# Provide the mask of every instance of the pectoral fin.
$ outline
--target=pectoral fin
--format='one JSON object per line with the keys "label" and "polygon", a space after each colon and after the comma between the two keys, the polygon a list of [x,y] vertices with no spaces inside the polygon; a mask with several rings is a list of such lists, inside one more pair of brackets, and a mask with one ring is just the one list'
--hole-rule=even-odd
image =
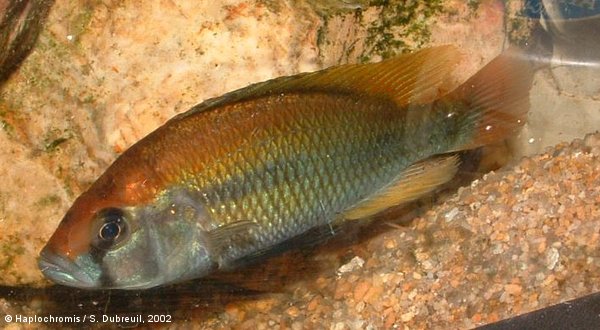
{"label": "pectoral fin", "polygon": [[213,260],[221,270],[231,268],[231,260],[223,257],[227,255],[227,250],[231,248],[233,240],[252,240],[252,231],[258,229],[259,225],[255,222],[242,220],[223,225],[205,232],[202,238],[204,244]]}
{"label": "pectoral fin", "polygon": [[215,246],[221,243],[225,242],[229,242],[232,237],[238,235],[243,235],[248,234],[254,229],[256,229],[260,226],[256,223],[251,221],[236,221],[216,228],[208,232],[208,235],[211,241]]}
{"label": "pectoral fin", "polygon": [[395,180],[374,194],[368,197],[343,213],[344,218],[348,220],[354,220],[364,218],[378,213],[390,207],[415,200],[432,191],[439,186],[451,180],[457,172],[459,164],[458,156],[453,155],[433,158],[413,164],[402,172]]}

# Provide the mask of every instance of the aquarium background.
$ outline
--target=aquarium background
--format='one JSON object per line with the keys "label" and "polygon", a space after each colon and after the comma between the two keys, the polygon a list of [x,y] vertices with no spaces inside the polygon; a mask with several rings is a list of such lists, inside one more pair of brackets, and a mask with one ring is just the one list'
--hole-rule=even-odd
{"label": "aquarium background", "polygon": [[[1,30],[0,136],[0,327],[158,326],[212,328],[331,328],[335,329],[418,328],[464,328],[486,324],[598,291],[600,222],[600,136],[596,133],[600,125],[600,4],[596,1],[342,1],[108,1],[8,1],[0,6]],[[465,166],[460,177],[443,191],[416,203],[383,213],[369,226],[348,226],[318,246],[295,240],[293,250],[240,271],[164,288],[142,291],[82,291],[53,285],[43,278],[37,267],[37,255],[74,199],[86,189],[120,153],[171,117],[208,98],[266,79],[347,63],[374,61],[419,48],[444,44],[457,44],[464,58],[453,79],[462,82],[498,54],[512,45],[527,49],[531,60],[540,65],[532,89],[529,122],[512,140],[462,155]],[[3,317],[14,316],[65,317],[62,321],[23,323]],[[131,321],[102,321],[102,316],[131,316]],[[150,325],[148,315],[170,315],[170,322],[160,318]],[[27,35],[30,46],[18,40],[17,35]]]}

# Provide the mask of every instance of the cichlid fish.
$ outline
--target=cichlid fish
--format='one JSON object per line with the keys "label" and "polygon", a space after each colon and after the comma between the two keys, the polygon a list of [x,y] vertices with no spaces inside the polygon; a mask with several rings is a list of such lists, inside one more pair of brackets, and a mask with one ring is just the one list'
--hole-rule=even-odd
{"label": "cichlid fish", "polygon": [[528,108],[532,72],[528,63],[511,52],[500,55],[469,80],[449,93],[440,92],[442,84],[459,60],[457,49],[442,45],[372,64],[346,65],[260,83],[208,100],[173,118],[124,152],[88,190],[78,197],[41,253],[39,267],[46,277],[59,284],[88,289],[112,288],[141,289],[202,277],[214,271],[235,268],[239,262],[261,254],[278,244],[315,228],[367,217],[395,205],[416,199],[451,179],[457,170],[458,161],[452,152],[473,148],[503,139],[515,133],[524,123]]}

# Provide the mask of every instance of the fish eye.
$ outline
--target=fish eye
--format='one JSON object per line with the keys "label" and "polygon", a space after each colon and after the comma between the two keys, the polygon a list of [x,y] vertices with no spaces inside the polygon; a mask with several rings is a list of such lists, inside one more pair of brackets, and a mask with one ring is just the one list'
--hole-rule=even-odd
{"label": "fish eye", "polygon": [[112,221],[102,225],[100,229],[98,234],[99,238],[105,241],[110,241],[116,239],[119,235],[121,231],[121,229],[120,224],[116,221]]}
{"label": "fish eye", "polygon": [[97,227],[97,234],[94,240],[94,245],[99,248],[104,249],[110,248],[124,240],[128,232],[127,217],[123,211],[117,208],[106,208],[97,213],[96,218],[98,223]]}

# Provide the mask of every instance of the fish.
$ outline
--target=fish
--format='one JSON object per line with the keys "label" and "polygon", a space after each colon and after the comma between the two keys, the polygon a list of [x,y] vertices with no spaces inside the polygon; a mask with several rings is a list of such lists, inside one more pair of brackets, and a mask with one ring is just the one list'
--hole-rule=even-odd
{"label": "fish", "polygon": [[500,141],[517,133],[526,121],[533,73],[530,66],[517,51],[508,51],[495,58],[467,81],[453,89],[446,82],[462,57],[455,46],[443,45],[424,49],[374,63],[341,65],[319,71],[278,78],[246,87],[203,102],[184,113],[177,115],[123,152],[89,188],[76,199],[41,252],[38,264],[44,276],[57,284],[85,289],[119,289],[140,290],[201,278],[219,271],[233,271],[245,260],[257,260],[273,248],[316,228],[324,228],[366,219],[390,207],[416,200],[452,179],[459,166],[458,152]]}

